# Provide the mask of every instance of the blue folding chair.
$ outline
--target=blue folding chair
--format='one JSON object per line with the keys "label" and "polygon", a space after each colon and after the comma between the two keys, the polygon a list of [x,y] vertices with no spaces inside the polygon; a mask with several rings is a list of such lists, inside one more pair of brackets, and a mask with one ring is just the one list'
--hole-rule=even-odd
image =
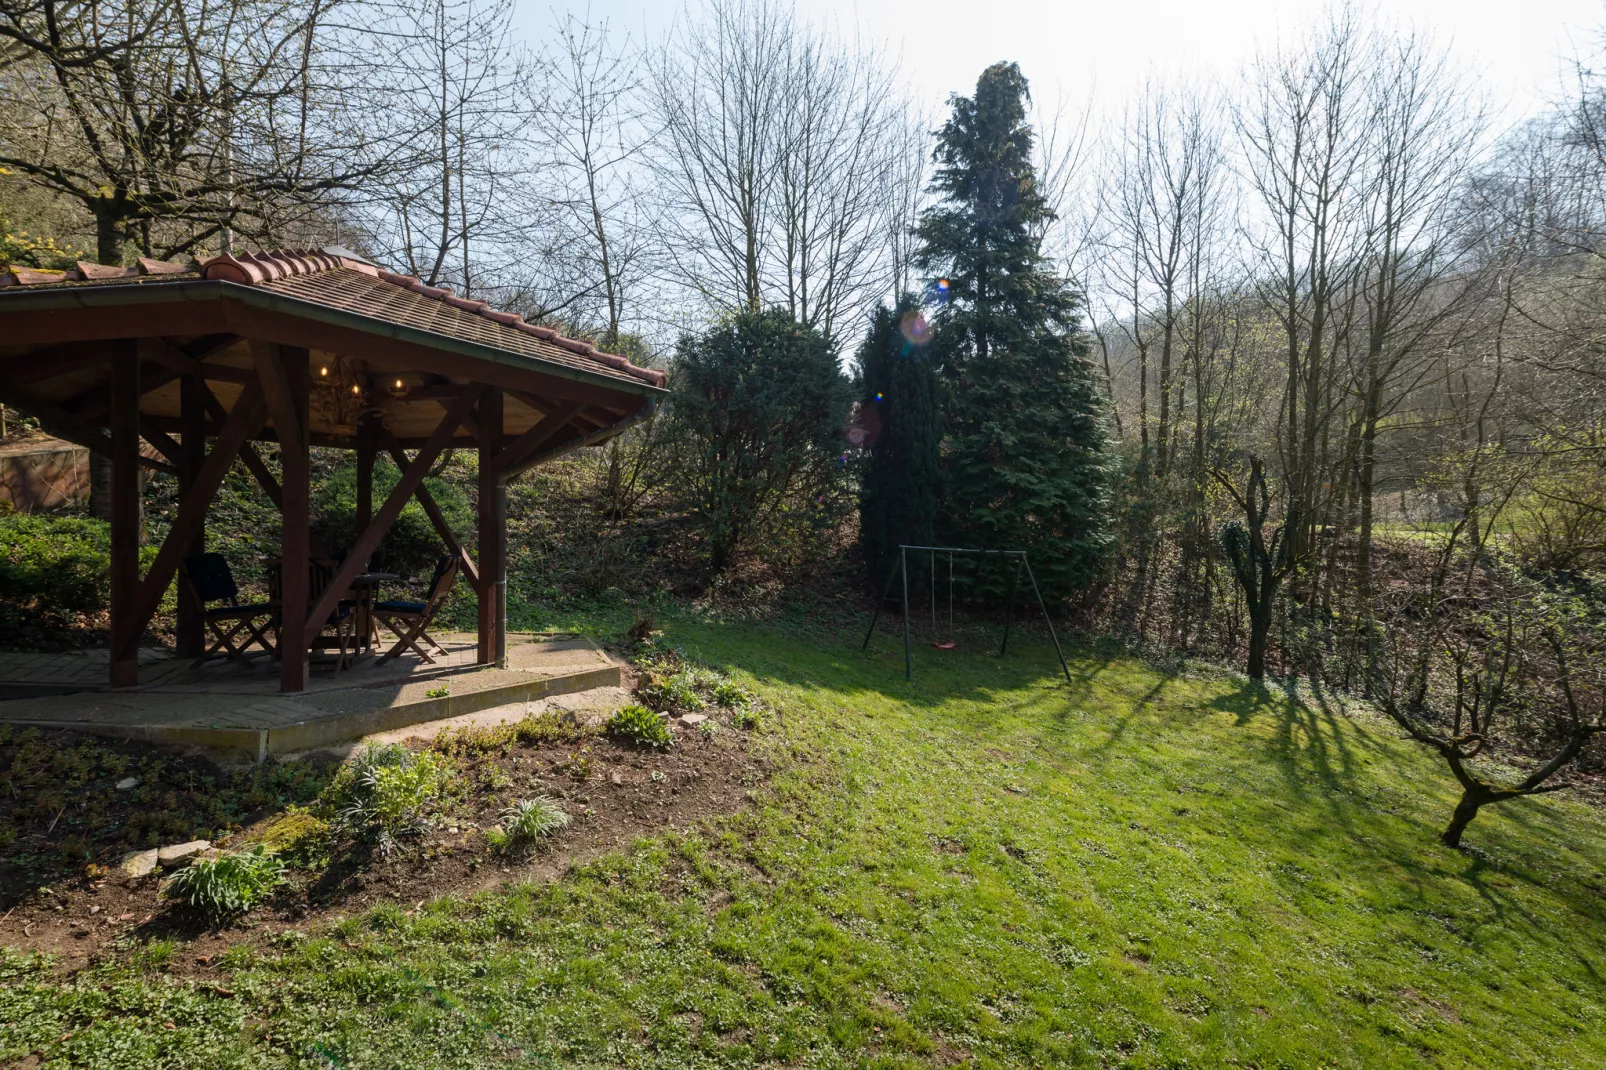
{"label": "blue folding chair", "polygon": [[447,555],[439,559],[431,581],[426,601],[389,600],[378,602],[373,606],[373,616],[400,638],[378,661],[382,663],[398,656],[410,648],[416,651],[425,664],[435,664],[433,660],[420,644],[419,640],[427,640],[443,657],[447,652],[444,647],[426,633],[426,629],[433,621],[449,595],[459,569],[459,558],[455,555]]}

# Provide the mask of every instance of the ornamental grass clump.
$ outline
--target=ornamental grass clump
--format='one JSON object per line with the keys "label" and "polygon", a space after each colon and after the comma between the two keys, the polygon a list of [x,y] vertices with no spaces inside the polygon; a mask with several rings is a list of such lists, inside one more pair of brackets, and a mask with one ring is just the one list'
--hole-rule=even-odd
{"label": "ornamental grass clump", "polygon": [[248,911],[284,882],[284,864],[273,850],[259,843],[249,849],[194,861],[167,880],[162,889],[163,897],[180,900],[201,913],[214,925]]}
{"label": "ornamental grass clump", "polygon": [[537,797],[532,799],[517,801],[501,813],[501,829],[509,845],[527,847],[540,843],[570,824],[571,818],[556,802],[545,797]]}
{"label": "ornamental grass clump", "polygon": [[629,704],[617,710],[607,723],[606,728],[608,735],[618,741],[641,747],[659,748],[672,746],[673,737],[664,715],[656,713],[639,704]]}

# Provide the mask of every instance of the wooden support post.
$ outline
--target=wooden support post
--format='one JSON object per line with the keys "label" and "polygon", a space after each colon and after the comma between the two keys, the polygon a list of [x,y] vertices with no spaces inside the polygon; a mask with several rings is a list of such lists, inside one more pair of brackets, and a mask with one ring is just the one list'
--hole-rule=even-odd
{"label": "wooden support post", "polygon": [[281,628],[279,645],[281,693],[304,691],[308,681],[308,639],[316,626],[308,619],[310,546],[309,537],[310,466],[308,428],[308,361],[306,351],[253,340],[250,348],[280,448],[282,473],[281,600]]}
{"label": "wooden support post", "polygon": [[138,638],[145,622],[136,619],[139,582],[140,513],[139,426],[139,361],[131,345],[112,356],[110,380],[111,410],[111,549],[111,635],[110,682],[113,687],[134,686],[137,682]]}
{"label": "wooden support post", "polygon": [[[197,375],[186,375],[181,382],[182,458],[179,475],[179,489],[180,499],[187,495],[196,482],[205,459],[206,399],[208,395],[203,381]],[[196,601],[188,585],[181,583],[178,596],[175,650],[181,658],[197,658],[204,649],[203,607]],[[198,528],[184,549],[184,557],[205,552],[205,534],[203,526]]]}
{"label": "wooden support post", "polygon": [[357,483],[356,494],[356,514],[354,535],[366,529],[372,519],[373,471],[382,427],[379,416],[373,413],[365,413],[360,417],[357,429],[356,470]]}
{"label": "wooden support post", "polygon": [[[282,586],[287,593],[294,587],[299,591],[299,606],[285,597],[284,619],[306,621],[306,610],[310,595],[309,561],[313,551],[310,529],[310,400],[309,355],[305,349],[280,347],[280,356],[291,395],[296,421],[296,435],[281,437],[280,443],[284,498],[282,549],[286,568],[301,563],[293,572],[297,579]],[[281,653],[281,692],[304,691],[308,681],[310,655],[308,641],[321,630],[320,625],[307,622],[299,642],[288,649],[296,655],[293,659]]]}
{"label": "wooden support post", "polygon": [[479,403],[479,459],[478,552],[481,581],[479,597],[477,662],[506,666],[506,485],[504,473],[495,462],[502,448],[503,398],[501,390],[493,388],[483,394]]}

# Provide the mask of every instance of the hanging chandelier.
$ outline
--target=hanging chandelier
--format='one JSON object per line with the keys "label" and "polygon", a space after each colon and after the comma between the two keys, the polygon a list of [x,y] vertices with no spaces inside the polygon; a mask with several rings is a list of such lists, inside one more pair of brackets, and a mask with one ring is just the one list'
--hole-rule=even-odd
{"label": "hanging chandelier", "polygon": [[338,355],[331,355],[316,364],[313,370],[310,402],[327,423],[336,427],[353,431],[361,415],[370,408],[366,385],[354,364],[346,358]]}

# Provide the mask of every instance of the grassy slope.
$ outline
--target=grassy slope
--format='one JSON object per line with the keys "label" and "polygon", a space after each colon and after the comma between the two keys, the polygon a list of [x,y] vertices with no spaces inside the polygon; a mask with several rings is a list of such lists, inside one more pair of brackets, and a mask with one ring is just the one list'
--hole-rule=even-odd
{"label": "grassy slope", "polygon": [[901,1066],[974,1060],[977,1065],[1606,1066],[1606,820],[1554,798],[1485,813],[1468,835],[1476,853],[1449,853],[1433,840],[1451,802],[1441,770],[1378,722],[1348,719],[1329,705],[1258,697],[1229,677],[1167,675],[1128,660],[1076,656],[1067,688],[1045,646],[998,661],[980,653],[920,651],[914,685],[901,681],[901,651],[862,656],[841,640],[686,621],[669,625],[671,641],[754,680],[781,714],[763,738],[783,770],[756,808],[703,835],[671,834],[550,886],[377,913],[259,960],[240,954],[226,996],[163,978],[149,949],[60,989],[19,963],[0,997],[0,1061],[40,1048],[65,1062],[98,1065],[458,1066],[462,1065],[694,1066],[772,1064]]}

